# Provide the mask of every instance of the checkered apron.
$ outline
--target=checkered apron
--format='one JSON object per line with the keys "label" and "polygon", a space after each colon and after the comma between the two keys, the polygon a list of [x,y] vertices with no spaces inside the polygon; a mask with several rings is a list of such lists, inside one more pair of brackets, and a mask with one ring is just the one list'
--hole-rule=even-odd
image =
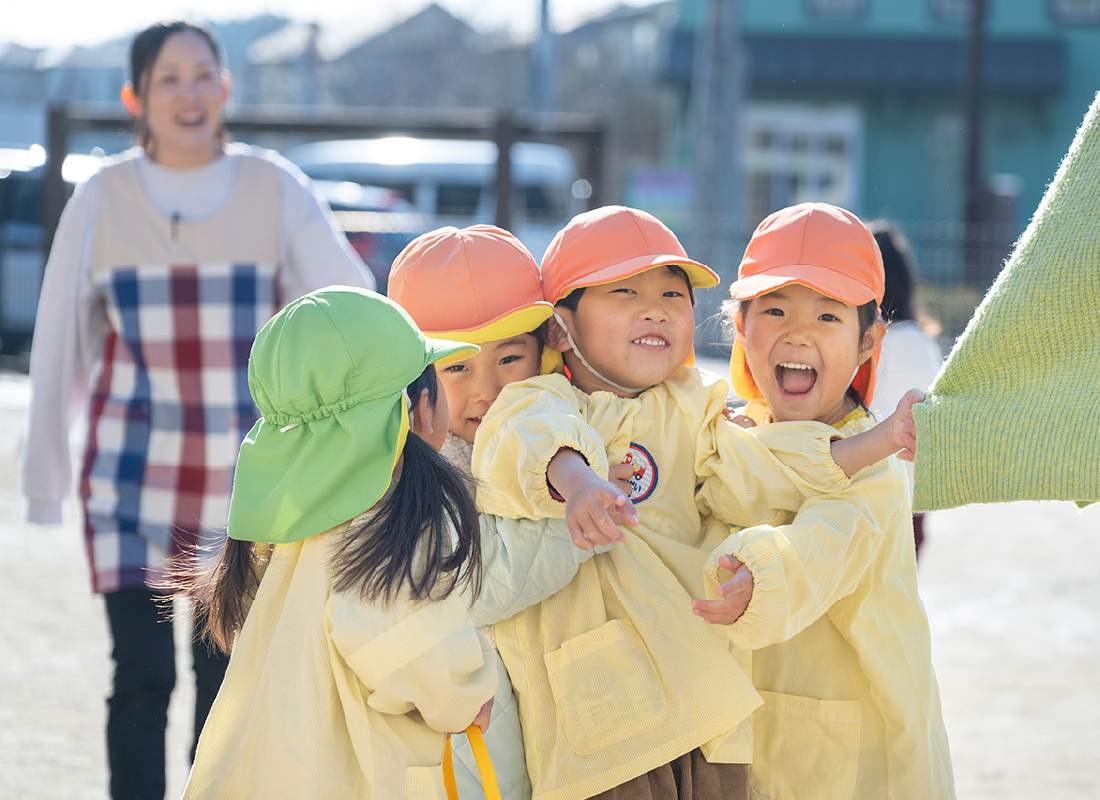
{"label": "checkered apron", "polygon": [[279,207],[275,168],[260,159],[240,157],[231,200],[214,218],[192,223],[165,220],[145,199],[134,159],[126,160],[104,170],[92,281],[107,318],[107,333],[92,375],[88,435],[79,490],[85,513],[86,543],[96,592],[107,592],[154,582],[163,576],[167,560],[204,543],[217,547],[224,535],[233,471],[241,441],[258,417],[247,383],[247,361],[255,334],[278,308]]}

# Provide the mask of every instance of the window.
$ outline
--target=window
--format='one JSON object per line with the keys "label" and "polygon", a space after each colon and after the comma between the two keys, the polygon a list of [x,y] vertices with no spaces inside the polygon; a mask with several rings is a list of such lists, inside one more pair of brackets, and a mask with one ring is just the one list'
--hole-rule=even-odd
{"label": "window", "polygon": [[560,187],[552,184],[531,184],[523,187],[524,207],[527,219],[533,221],[554,222],[563,220],[567,217],[566,202]]}
{"label": "window", "polygon": [[943,22],[967,22],[969,18],[970,0],[930,0],[931,15],[935,20]]}
{"label": "window", "polygon": [[863,16],[867,10],[867,0],[806,0],[807,11],[812,16],[824,19],[850,19]]}
{"label": "window", "polygon": [[1050,0],[1052,17],[1058,22],[1071,23],[1100,24],[1100,0]]}
{"label": "window", "polygon": [[441,184],[437,184],[436,207],[436,214],[440,216],[473,217],[477,211],[480,194],[480,187],[475,184]]}
{"label": "window", "polygon": [[789,205],[810,201],[828,202],[859,213],[862,154],[862,119],[856,110],[841,106],[813,106],[798,104],[760,104],[751,105],[746,116],[745,172],[748,180],[748,211],[754,224],[772,212]]}

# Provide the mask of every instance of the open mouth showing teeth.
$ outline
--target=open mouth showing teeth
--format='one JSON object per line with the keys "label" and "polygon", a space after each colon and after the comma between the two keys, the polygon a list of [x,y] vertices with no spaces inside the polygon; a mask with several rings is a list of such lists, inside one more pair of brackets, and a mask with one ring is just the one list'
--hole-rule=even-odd
{"label": "open mouth showing teeth", "polygon": [[655,347],[663,347],[669,345],[664,339],[652,337],[645,337],[633,340],[633,344],[636,344]]}
{"label": "open mouth showing teeth", "polygon": [[776,380],[781,390],[788,394],[804,394],[810,391],[816,383],[817,373],[812,367],[804,364],[786,362],[780,364],[775,368]]}

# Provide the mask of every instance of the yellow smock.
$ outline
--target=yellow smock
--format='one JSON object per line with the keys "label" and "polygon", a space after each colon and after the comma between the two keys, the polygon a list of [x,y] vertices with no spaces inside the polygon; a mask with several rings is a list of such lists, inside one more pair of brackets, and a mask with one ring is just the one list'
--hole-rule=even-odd
{"label": "yellow smock", "polygon": [[733,734],[760,701],[723,632],[692,614],[691,598],[702,596],[703,565],[716,541],[707,540],[701,521],[714,512],[731,521],[785,520],[810,496],[847,487],[848,481],[829,453],[832,428],[816,423],[777,428],[760,437],[727,422],[722,415],[729,387],[723,380],[704,381],[697,370],[682,367],[673,377],[629,400],[604,392],[585,395],[558,374],[507,385],[483,421],[475,442],[473,465],[481,511],[503,517],[539,519],[564,517],[564,505],[550,497],[546,483],[546,466],[560,447],[579,450],[601,477],[630,453],[643,476],[644,497],[635,499],[641,527],[628,529],[627,541],[578,565],[575,577],[564,590],[496,625],[496,639],[518,699],[533,797],[549,800],[591,796],[669,762],[699,746],[712,762],[745,763],[752,754]]}
{"label": "yellow smock", "polygon": [[348,524],[292,544],[276,544],[233,653],[224,681],[203,730],[183,798],[262,798],[266,800],[313,798],[445,799],[442,766],[446,733],[464,730],[497,688],[497,674],[492,646],[468,623],[468,597],[457,591],[443,601],[416,603],[398,597],[388,605],[363,601],[356,591],[335,593],[329,571],[331,548]]}
{"label": "yellow smock", "polygon": [[[932,661],[928,621],[919,597],[909,495],[902,462],[891,457],[855,474],[848,489],[808,499],[791,525],[758,525],[734,532],[712,555],[706,569],[708,596],[731,575],[717,565],[719,555],[730,554],[746,564],[754,576],[753,596],[742,618],[726,629],[733,645],[752,650],[752,680],[765,702],[753,715],[754,753],[751,780],[754,796],[776,800],[804,800],[808,798],[844,798],[934,800],[954,798],[953,774]],[[848,436],[869,429],[875,422],[860,409],[838,424],[839,435]],[[777,423],[759,428],[785,427],[791,423]]]}

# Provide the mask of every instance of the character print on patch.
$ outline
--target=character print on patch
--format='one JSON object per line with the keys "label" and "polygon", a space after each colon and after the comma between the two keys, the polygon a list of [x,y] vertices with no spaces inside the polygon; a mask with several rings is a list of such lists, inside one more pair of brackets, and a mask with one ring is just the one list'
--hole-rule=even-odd
{"label": "character print on patch", "polygon": [[650,453],[643,446],[632,442],[622,463],[633,465],[633,471],[629,479],[631,490],[629,497],[631,502],[637,503],[649,497],[656,488],[658,481],[658,471],[656,463]]}

